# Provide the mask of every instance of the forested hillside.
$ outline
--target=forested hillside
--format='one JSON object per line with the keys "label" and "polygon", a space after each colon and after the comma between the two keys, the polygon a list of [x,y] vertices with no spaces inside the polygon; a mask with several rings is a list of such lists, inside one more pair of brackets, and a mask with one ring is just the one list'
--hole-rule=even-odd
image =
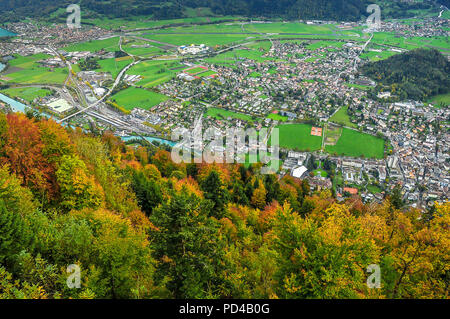
{"label": "forested hillside", "polygon": [[368,16],[366,9],[369,4],[376,3],[381,6],[383,18],[397,18],[418,16],[420,10],[428,10],[441,4],[448,4],[448,0],[441,0],[437,2],[430,0],[419,2],[412,2],[393,0],[283,0],[276,1],[270,0],[82,0],[78,1],[68,0],[36,0],[32,1],[14,0],[0,0],[0,22],[18,21],[26,17],[33,17],[51,21],[52,14],[59,9],[61,14],[70,3],[80,3],[84,16],[93,17],[128,18],[145,16],[154,19],[165,19],[182,18],[186,16],[187,9],[208,8],[212,15],[232,15],[254,17],[280,18],[297,20],[302,19],[309,19],[358,21],[364,16]]}
{"label": "forested hillside", "polygon": [[[450,205],[437,206],[424,215],[415,210],[401,210],[401,199],[396,191],[381,205],[364,205],[357,197],[338,204],[328,191],[312,192],[307,183],[287,176],[280,180],[274,175],[258,175],[258,168],[233,165],[198,165],[174,164],[165,150],[149,146],[128,146],[108,132],[101,136],[86,135],[79,130],[67,130],[51,120],[16,114],[0,115],[0,298],[280,298],[448,298],[450,243],[449,239]],[[382,271],[382,289],[368,289],[366,267],[378,263]],[[81,268],[81,289],[68,289],[66,268],[75,263]]]}
{"label": "forested hillside", "polygon": [[[186,8],[210,8],[214,15],[235,15],[253,17],[273,17],[293,19],[353,20],[352,21],[360,20],[362,16],[367,15],[366,8],[369,3],[368,0],[283,0],[276,1],[268,0],[176,0],[83,0],[74,2],[80,4],[85,15],[97,15],[112,18],[131,18],[135,16],[146,16],[155,19],[164,19],[181,18],[185,16]],[[18,21],[26,17],[31,17],[43,19],[50,19],[51,14],[59,9],[64,11],[68,4],[73,4],[73,0],[68,1],[40,0],[29,1],[17,0],[0,0],[0,6],[3,10],[0,14],[0,22]]]}
{"label": "forested hillside", "polygon": [[450,61],[437,50],[417,49],[401,54],[395,55],[385,60],[369,63],[361,67],[360,72],[368,76],[381,83],[377,90],[387,90],[398,96],[402,99],[426,100],[430,97],[436,95],[450,93]]}

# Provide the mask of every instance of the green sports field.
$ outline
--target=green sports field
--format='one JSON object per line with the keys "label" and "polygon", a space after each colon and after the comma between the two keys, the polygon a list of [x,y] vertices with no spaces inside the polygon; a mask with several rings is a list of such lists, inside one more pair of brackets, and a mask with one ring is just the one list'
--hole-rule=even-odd
{"label": "green sports field", "polygon": [[297,149],[301,151],[315,151],[321,149],[322,141],[322,137],[314,136],[311,135],[312,125],[306,124],[287,124],[275,127],[279,129],[280,143],[280,147],[290,149]]}
{"label": "green sports field", "polygon": [[120,106],[127,110],[131,110],[135,108],[149,109],[156,105],[169,99],[167,96],[154,92],[142,89],[130,87],[118,93],[111,97],[111,100],[116,102]]}
{"label": "green sports field", "polygon": [[194,67],[196,68],[189,69],[188,68],[185,72],[191,75],[195,75],[199,73],[201,73],[207,71],[207,70],[201,67]]}
{"label": "green sports field", "polygon": [[354,157],[358,157],[363,156],[367,158],[375,158],[382,159],[384,155],[384,140],[381,139],[368,134],[360,133],[360,132],[344,128],[342,135],[335,146],[328,145],[325,147],[326,151],[332,154],[336,153],[339,155]]}

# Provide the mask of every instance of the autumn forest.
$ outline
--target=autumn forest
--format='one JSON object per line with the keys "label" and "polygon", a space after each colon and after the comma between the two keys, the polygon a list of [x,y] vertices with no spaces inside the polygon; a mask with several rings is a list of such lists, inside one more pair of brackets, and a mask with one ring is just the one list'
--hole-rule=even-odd
{"label": "autumn forest", "polygon": [[[111,133],[95,135],[63,127],[52,120],[12,113],[7,115],[0,114],[0,299],[34,298],[38,299],[151,298],[442,298],[448,298],[450,271],[450,242],[449,238],[450,204],[437,205],[427,212],[402,207],[395,193],[387,194],[383,204],[364,205],[357,196],[338,203],[329,190],[315,191],[306,183],[288,176],[279,180],[276,175],[259,175],[259,166],[174,164],[167,149],[150,145],[127,145]],[[381,289],[368,288],[366,267],[373,264],[379,265],[381,270]],[[81,288],[72,290],[67,284],[67,267],[74,264],[81,268]]]}

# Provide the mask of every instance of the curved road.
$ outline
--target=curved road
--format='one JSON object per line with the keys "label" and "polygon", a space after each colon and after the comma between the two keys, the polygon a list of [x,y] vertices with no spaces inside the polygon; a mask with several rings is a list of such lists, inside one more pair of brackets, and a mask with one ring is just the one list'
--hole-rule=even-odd
{"label": "curved road", "polygon": [[111,95],[114,90],[120,82],[125,72],[126,72],[132,67],[141,62],[139,61],[135,61],[127,66],[120,72],[115,81],[114,84],[110,90],[100,99],[93,104],[84,109],[77,112],[59,121],[60,123],[68,120],[89,110],[90,109],[95,107],[105,100],[107,97]]}

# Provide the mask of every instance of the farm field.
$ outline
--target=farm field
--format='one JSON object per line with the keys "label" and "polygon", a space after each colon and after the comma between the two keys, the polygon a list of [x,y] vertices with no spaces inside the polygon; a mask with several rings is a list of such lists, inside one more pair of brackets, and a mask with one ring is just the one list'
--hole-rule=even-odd
{"label": "farm field", "polygon": [[418,48],[425,47],[433,47],[443,52],[446,52],[445,48],[447,48],[450,43],[448,37],[434,37],[430,38],[424,37],[416,37],[406,38],[397,36],[393,33],[385,32],[376,32],[372,41],[372,43],[377,44],[381,44],[399,47],[404,49],[411,50]]}
{"label": "farm field", "polygon": [[9,63],[11,67],[7,73],[3,74],[4,79],[8,82],[26,84],[59,84],[64,82],[68,74],[68,70],[65,68],[57,68],[53,70],[49,68],[43,67],[37,62],[48,58],[51,56],[44,54],[37,54],[30,56],[24,57],[16,55],[16,59],[10,61]]}
{"label": "farm field", "polygon": [[26,68],[30,68],[36,65],[36,62],[42,60],[50,58],[51,56],[46,54],[40,53],[38,54],[33,55],[29,56],[26,56],[14,55],[15,59],[9,61],[10,66],[15,67],[26,69]]}
{"label": "farm field", "polygon": [[280,147],[290,149],[297,149],[301,151],[313,151],[320,150],[322,142],[322,137],[314,136],[311,135],[312,125],[306,124],[287,124],[275,127],[279,129],[280,143]]}
{"label": "farm field", "polygon": [[70,45],[62,49],[68,52],[83,51],[95,52],[99,51],[103,49],[110,52],[118,51],[119,49],[119,37],[112,37],[114,38],[110,38],[102,40],[96,40]]}
{"label": "farm field", "polygon": [[136,75],[140,75],[144,78],[135,85],[140,86],[147,88],[156,86],[171,80],[178,73],[187,67],[179,63],[179,61],[159,61],[155,60],[153,61],[144,61],[134,66],[126,72],[127,74]]}
{"label": "farm field", "polygon": [[138,56],[147,57],[156,55],[165,53],[164,52],[164,51],[159,48],[144,41],[139,41],[132,39],[127,39],[122,45],[123,50],[128,53],[134,55]]}
{"label": "farm field", "polygon": [[271,23],[257,24],[243,25],[246,31],[254,32],[267,33],[286,33],[323,34],[331,34],[335,27],[332,25],[310,25],[302,23],[292,22],[285,23],[283,22],[275,22]]}
{"label": "farm field", "polygon": [[67,69],[57,69],[56,71],[52,71],[49,69],[38,67],[30,69],[23,70],[13,73],[7,75],[9,82],[25,84],[62,84],[68,76],[68,72]]}
{"label": "farm field", "polygon": [[384,155],[384,140],[381,139],[368,134],[361,133],[353,130],[344,128],[342,135],[335,146],[329,145],[325,147],[326,151],[332,154],[337,153],[335,154],[353,157],[358,157],[363,156],[367,158],[373,158],[382,159]]}
{"label": "farm field", "polygon": [[102,60],[99,60],[98,63],[101,67],[101,68],[96,70],[96,71],[109,72],[114,77],[112,78],[116,78],[122,69],[133,62],[133,59],[130,57],[125,57],[125,59],[123,58],[116,59],[114,58]]}
{"label": "farm field", "polygon": [[180,24],[199,23],[211,21],[211,22],[221,20],[238,20],[240,17],[225,16],[223,17],[190,17],[181,19],[159,20],[148,20],[148,17],[133,17],[133,19],[122,19],[118,18],[112,19],[83,19],[82,23],[85,22],[92,23],[100,27],[108,29],[116,29],[123,28],[127,29],[148,28],[152,28],[169,25],[176,24]]}
{"label": "farm field", "polygon": [[29,102],[31,102],[35,99],[40,97],[44,97],[50,95],[51,95],[51,91],[47,89],[43,89],[32,87],[28,87],[30,88],[11,88],[0,91],[2,93],[14,98],[15,97],[19,97]]}
{"label": "farm field", "polygon": [[350,118],[347,112],[348,110],[348,106],[344,106],[339,109],[339,110],[334,116],[330,118],[330,122],[331,122],[345,126],[355,128],[357,128],[357,125],[356,125],[350,121]]}
{"label": "farm field", "polygon": [[381,52],[371,51],[366,52],[361,55],[361,58],[366,59],[368,59],[373,62],[386,59],[394,55],[398,54],[397,52],[389,51],[385,50]]}
{"label": "farm field", "polygon": [[250,32],[248,31],[243,32],[241,23],[237,23],[227,22],[229,23],[215,24],[200,25],[188,26],[177,26],[169,28],[157,30],[153,33],[159,33],[174,34],[178,33],[189,34],[198,34],[217,33],[224,34],[245,33]]}
{"label": "farm field", "polygon": [[307,46],[307,49],[311,50],[315,50],[321,48],[342,48],[345,43],[344,42],[334,41],[317,41]]}
{"label": "farm field", "polygon": [[247,23],[227,22],[229,23],[190,26],[186,27],[176,27],[159,30],[155,33],[213,33],[232,34],[239,33],[246,34],[271,33],[308,34],[331,34],[335,28],[333,25],[326,25],[322,26],[314,25],[308,25],[303,23],[291,22],[286,23],[282,22],[252,23],[254,24]]}
{"label": "farm field", "polygon": [[229,117],[236,119],[239,119],[247,121],[251,121],[252,117],[249,115],[244,114],[230,111],[224,109],[216,108],[208,108],[208,109],[204,116],[210,116],[216,119],[226,119]]}
{"label": "farm field", "polygon": [[227,45],[233,43],[241,43],[247,40],[251,40],[256,37],[249,37],[248,35],[234,34],[207,34],[209,35],[201,34],[147,34],[143,36],[146,37],[145,38],[162,42],[172,44],[178,46],[190,44],[204,44],[211,47],[215,47],[217,45]]}
{"label": "farm field", "polygon": [[156,105],[169,99],[167,96],[154,92],[138,88],[131,87],[124,90],[112,96],[110,100],[116,102],[120,106],[127,110],[131,110],[135,108],[149,109]]}
{"label": "farm field", "polygon": [[247,49],[243,48],[223,53],[216,56],[205,59],[208,63],[214,64],[225,65],[233,65],[236,61],[236,59],[248,59],[253,60],[257,62],[274,61],[274,59],[269,57],[263,57],[263,55],[269,51],[271,47],[270,40],[265,42],[260,42],[252,44],[246,46]]}

